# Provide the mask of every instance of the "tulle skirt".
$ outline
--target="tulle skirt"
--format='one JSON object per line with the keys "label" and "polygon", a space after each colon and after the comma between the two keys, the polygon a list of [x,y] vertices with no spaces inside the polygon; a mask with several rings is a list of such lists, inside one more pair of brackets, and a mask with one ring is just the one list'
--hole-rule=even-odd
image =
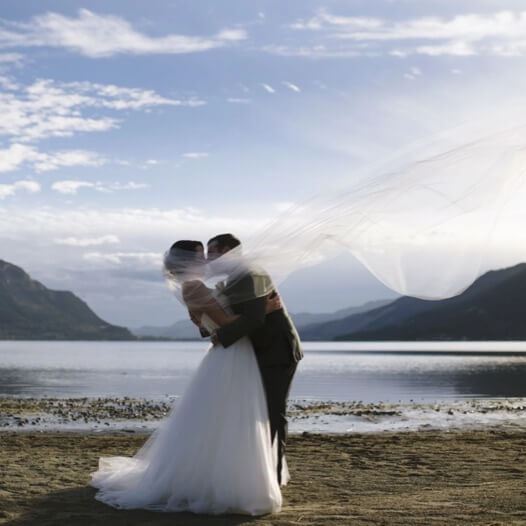
{"label": "tulle skirt", "polygon": [[[168,416],[133,457],[100,457],[98,470],[91,474],[90,485],[98,489],[95,499],[116,508],[127,509],[139,508],[167,512],[187,511],[206,514],[238,513],[258,515],[280,511],[282,502],[281,493],[276,474],[277,456],[276,440],[272,446],[265,395],[257,363],[251,343],[246,337],[226,349],[220,346],[210,347],[180,401],[175,403]],[[288,481],[288,471],[285,463],[282,480]]]}

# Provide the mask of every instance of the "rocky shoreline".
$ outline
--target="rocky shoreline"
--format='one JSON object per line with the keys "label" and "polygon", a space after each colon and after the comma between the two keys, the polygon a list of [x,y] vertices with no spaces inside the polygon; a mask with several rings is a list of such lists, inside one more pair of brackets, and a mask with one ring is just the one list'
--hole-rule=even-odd
{"label": "rocky shoreline", "polygon": [[[475,428],[498,426],[526,428],[526,399],[492,400],[448,401],[441,403],[403,403],[323,402],[294,400],[289,403],[290,429],[292,433],[311,432],[346,433],[350,432],[407,431],[422,429]],[[72,398],[52,398],[2,397],[0,401],[0,430],[19,431],[61,431],[98,432],[109,431],[148,432],[160,424],[177,405],[177,398],[171,397],[160,400],[124,397]]]}

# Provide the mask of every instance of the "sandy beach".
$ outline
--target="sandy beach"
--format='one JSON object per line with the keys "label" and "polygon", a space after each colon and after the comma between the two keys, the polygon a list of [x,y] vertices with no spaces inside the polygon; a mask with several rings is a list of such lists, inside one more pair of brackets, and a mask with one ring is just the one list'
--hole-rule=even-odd
{"label": "sandy beach", "polygon": [[292,480],[284,490],[284,507],[280,514],[257,518],[238,516],[216,517],[115,510],[94,500],[95,490],[87,485],[89,473],[96,468],[99,456],[134,453],[145,440],[145,434],[131,433],[0,432],[0,524],[19,525],[177,525],[277,525],[390,524],[492,524],[513,525],[526,524],[526,432],[520,429],[501,429],[337,435],[307,434],[291,437],[288,454]]}

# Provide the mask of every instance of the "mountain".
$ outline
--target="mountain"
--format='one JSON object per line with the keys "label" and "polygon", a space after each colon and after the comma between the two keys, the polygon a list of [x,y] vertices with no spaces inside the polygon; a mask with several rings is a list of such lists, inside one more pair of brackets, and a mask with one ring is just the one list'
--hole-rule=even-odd
{"label": "mountain", "polygon": [[69,291],[55,291],[47,288],[39,282],[34,280],[21,268],[0,259],[0,339],[35,340],[132,340],[136,339],[128,329],[109,324],[97,316],[86,303]]}
{"label": "mountain", "polygon": [[378,308],[388,304],[392,302],[392,300],[375,300],[364,303],[363,305],[350,307],[327,313],[312,313],[304,312],[290,314],[299,332],[302,336],[306,329],[311,327],[324,324],[335,321]]}
{"label": "mountain", "polygon": [[148,337],[177,340],[195,340],[202,339],[196,326],[189,320],[180,320],[168,326],[145,326],[131,329],[134,334],[139,337]]}
{"label": "mountain", "polygon": [[513,267],[488,272],[479,278],[462,294],[445,300],[435,301],[428,301],[407,297],[401,298],[379,308],[339,320],[316,326],[310,326],[305,331],[306,336],[314,336],[318,339],[329,339],[363,341],[372,341],[391,340],[398,341],[455,340],[526,340],[526,264],[522,263]]}
{"label": "mountain", "polygon": [[[308,312],[293,314],[291,316],[301,336],[304,327],[320,324],[370,310],[387,304],[391,300],[378,300],[369,302],[360,306],[350,307],[329,313],[308,313]],[[169,326],[162,327],[148,326],[132,329],[132,332],[139,337],[144,337],[165,338],[179,340],[191,340],[200,339],[201,337],[195,325],[189,320],[180,320]]]}
{"label": "mountain", "polygon": [[402,297],[397,300],[388,302],[384,305],[327,322],[310,324],[302,329],[302,338],[306,340],[317,341],[323,341],[332,340],[344,335],[373,328],[381,327],[385,325],[397,324],[417,313],[422,312],[429,308],[432,308],[431,302],[408,297]]}
{"label": "mountain", "polygon": [[401,296],[381,283],[360,261],[349,253],[343,253],[335,257],[328,258],[322,262],[293,272],[286,280],[279,284],[279,291],[285,300],[290,313],[300,313],[304,312],[315,313],[333,311],[346,308],[350,305],[361,305],[375,298],[395,300]]}

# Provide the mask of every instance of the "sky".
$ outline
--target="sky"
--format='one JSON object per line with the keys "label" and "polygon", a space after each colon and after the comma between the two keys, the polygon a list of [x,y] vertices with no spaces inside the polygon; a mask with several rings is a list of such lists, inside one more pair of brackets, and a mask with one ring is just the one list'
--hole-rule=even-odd
{"label": "sky", "polygon": [[[178,238],[205,239],[228,230],[244,240],[290,206],[343,181],[351,183],[361,168],[388,158],[415,142],[488,111],[519,104],[525,89],[526,7],[522,1],[485,0],[207,1],[96,1],[2,0],[0,12],[0,258],[20,266],[51,288],[74,291],[107,321],[133,327],[169,324],[184,315],[164,283],[160,270],[162,253]],[[290,311],[324,312],[395,295],[351,258],[341,257],[321,267],[300,272],[281,286]]]}

